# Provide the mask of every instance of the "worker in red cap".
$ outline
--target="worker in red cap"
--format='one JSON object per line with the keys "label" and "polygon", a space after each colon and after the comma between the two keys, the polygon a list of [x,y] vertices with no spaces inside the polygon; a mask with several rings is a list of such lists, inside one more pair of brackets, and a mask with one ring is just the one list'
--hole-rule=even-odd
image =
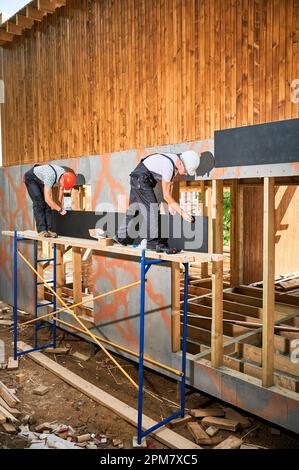
{"label": "worker in red cap", "polygon": [[[76,185],[76,176],[73,170],[53,164],[45,164],[43,165],[36,165],[24,174],[24,180],[28,193],[33,203],[33,210],[38,234],[43,237],[52,238],[56,238],[57,234],[52,231],[52,210],[56,210],[59,214],[63,216],[67,213],[63,206],[64,198],[64,190],[70,190]],[[52,187],[57,184],[59,188],[58,195],[59,205],[53,200]]]}

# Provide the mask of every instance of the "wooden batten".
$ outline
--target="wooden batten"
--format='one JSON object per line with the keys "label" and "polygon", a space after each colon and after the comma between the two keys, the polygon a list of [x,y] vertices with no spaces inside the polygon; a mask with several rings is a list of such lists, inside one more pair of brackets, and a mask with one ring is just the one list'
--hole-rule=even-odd
{"label": "wooden batten", "polygon": [[[207,187],[204,180],[200,182],[201,202],[201,215],[205,217],[209,216],[208,215],[207,194]],[[202,278],[204,278],[208,277],[208,263],[202,263],[201,266],[201,272]]]}
{"label": "wooden batten", "polygon": [[[74,303],[78,303],[82,301],[82,249],[75,246],[72,250],[73,272],[73,291]],[[72,189],[71,196],[72,206],[72,210],[83,210],[83,187],[76,187]],[[79,314],[81,311],[80,307],[75,307],[75,313]]]}
{"label": "wooden batten", "polygon": [[63,2],[59,2],[48,0],[37,0],[37,9],[48,13],[54,13],[56,9],[58,6],[57,4]]}
{"label": "wooden batten", "polygon": [[7,42],[9,42],[13,41],[14,36],[15,35],[2,29],[0,29],[0,41]]}
{"label": "wooden batten", "polygon": [[31,18],[20,14],[16,14],[16,25],[27,29],[31,29],[32,28],[34,24],[34,20]]}
{"label": "wooden batten", "polygon": [[43,18],[47,13],[48,12],[38,9],[34,8],[30,5],[26,7],[26,15],[27,17],[39,22],[41,22]]}
{"label": "wooden batten", "polygon": [[[218,262],[213,262],[212,269],[212,314],[211,337],[211,363],[213,367],[220,367],[223,363],[223,262],[222,260]],[[223,252],[223,180],[212,180],[212,219],[213,241],[213,251],[222,254]]]}
{"label": "wooden batten", "polygon": [[223,253],[223,180],[213,180],[212,183],[212,226],[213,252],[218,253]]}
{"label": "wooden batten", "polygon": [[180,349],[180,263],[172,263],[171,268],[172,303],[172,352],[178,352]]}
{"label": "wooden batten", "polygon": [[7,32],[16,35],[22,35],[24,28],[22,26],[14,24],[14,23],[8,21],[6,24],[6,28]]}
{"label": "wooden batten", "polygon": [[263,332],[262,355],[262,369],[263,367],[262,380],[263,386],[268,387],[274,385],[274,322],[275,300],[275,289],[274,285],[275,275],[275,208],[274,177],[264,178],[264,209],[263,240]]}

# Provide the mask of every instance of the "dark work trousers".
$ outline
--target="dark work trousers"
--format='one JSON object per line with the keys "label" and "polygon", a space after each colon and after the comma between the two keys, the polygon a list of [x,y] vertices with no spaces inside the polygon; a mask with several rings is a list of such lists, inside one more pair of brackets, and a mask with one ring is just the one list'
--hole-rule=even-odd
{"label": "dark work trousers", "polygon": [[[131,187],[129,201],[129,207],[124,220],[118,230],[117,237],[122,241],[129,243],[139,237],[143,239],[147,239],[147,247],[155,249],[157,244],[162,242],[159,236],[160,219],[159,205],[153,189],[156,183],[148,169],[141,162],[131,174],[130,185]],[[137,214],[141,214],[143,218],[143,222],[139,229],[136,217]]]}
{"label": "dark work trousers", "polygon": [[44,196],[44,185],[40,179],[35,175],[32,169],[25,173],[24,177],[24,181],[29,195],[33,203],[33,208],[34,216],[36,223],[37,232],[39,233],[43,231],[51,230],[52,222],[52,211],[50,207],[46,204]]}

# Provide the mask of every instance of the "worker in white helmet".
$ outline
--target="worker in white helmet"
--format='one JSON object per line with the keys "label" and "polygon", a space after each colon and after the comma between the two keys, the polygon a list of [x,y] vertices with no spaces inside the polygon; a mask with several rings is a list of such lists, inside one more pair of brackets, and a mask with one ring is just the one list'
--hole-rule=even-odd
{"label": "worker in white helmet", "polygon": [[168,205],[169,211],[172,215],[178,214],[184,219],[189,222],[193,220],[192,216],[183,210],[175,200],[172,195],[173,183],[174,178],[179,175],[184,175],[195,176],[200,160],[199,155],[194,151],[186,151],[179,154],[169,153],[157,153],[149,155],[142,160],[130,175],[130,183],[131,189],[129,203],[129,207],[124,220],[117,232],[114,240],[118,243],[125,245],[131,242],[135,237],[130,235],[130,224],[133,220],[138,212],[141,212],[146,221],[146,232],[147,248],[159,251],[166,251],[168,247],[166,242],[159,238],[159,205],[154,190],[157,183],[162,184],[163,198]]}

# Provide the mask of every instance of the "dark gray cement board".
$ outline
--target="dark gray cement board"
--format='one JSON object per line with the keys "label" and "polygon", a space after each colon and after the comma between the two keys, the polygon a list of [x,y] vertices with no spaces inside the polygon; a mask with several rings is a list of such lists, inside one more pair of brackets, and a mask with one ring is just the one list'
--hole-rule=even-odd
{"label": "dark gray cement board", "polygon": [[215,166],[216,168],[256,165],[299,162],[299,119],[292,119],[290,120],[280,121],[263,124],[223,130],[215,132]]}
{"label": "dark gray cement board", "polygon": [[[124,213],[100,213],[89,211],[69,211],[66,216],[62,216],[53,210],[53,224],[52,229],[62,236],[91,239],[89,233],[89,229],[96,228],[104,228],[108,237],[113,237],[124,216]],[[206,253],[208,252],[208,217],[195,216],[195,223],[190,224],[178,216],[171,216],[162,215],[161,220],[162,236],[169,239],[169,246],[178,248],[182,250],[188,250]],[[136,216],[135,228],[142,233],[143,220],[141,216]],[[136,236],[135,240],[136,244],[140,242],[140,237]]]}

